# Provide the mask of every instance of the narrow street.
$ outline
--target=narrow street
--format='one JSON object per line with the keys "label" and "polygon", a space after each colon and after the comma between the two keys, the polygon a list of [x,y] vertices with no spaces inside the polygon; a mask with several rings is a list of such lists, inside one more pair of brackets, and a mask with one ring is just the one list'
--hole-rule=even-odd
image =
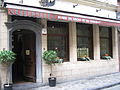
{"label": "narrow street", "polygon": [[101,90],[120,90],[120,84],[118,85],[117,85],[107,88]]}
{"label": "narrow street", "polygon": [[[93,77],[88,79],[84,79],[73,81],[66,82],[58,84],[57,83],[55,87],[50,87],[47,85],[48,86],[34,87],[35,88],[29,87],[30,88],[21,87],[17,88],[19,87],[14,87],[14,89],[12,90],[24,90],[22,89],[27,90],[120,90],[120,85],[118,85],[120,82],[120,73],[111,73],[113,74],[101,75],[103,76]],[[113,86],[113,87],[109,87],[111,86]],[[117,85],[115,86],[112,85]],[[110,88],[105,88],[108,87]]]}

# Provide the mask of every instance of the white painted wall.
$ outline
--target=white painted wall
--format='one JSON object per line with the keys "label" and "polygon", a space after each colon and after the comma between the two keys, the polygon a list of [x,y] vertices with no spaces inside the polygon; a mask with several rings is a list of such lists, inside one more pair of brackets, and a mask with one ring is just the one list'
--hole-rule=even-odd
{"label": "white painted wall", "polygon": [[[102,9],[100,10],[102,11],[96,12],[96,9],[100,9],[101,8],[96,8],[88,6],[83,5],[79,5],[74,8],[73,9],[73,5],[75,5],[75,3],[68,2],[64,2],[60,0],[56,0],[56,2],[54,6],[48,7],[44,7],[42,8],[47,8],[59,10],[72,12],[84,14],[90,15],[103,17],[116,19],[116,12]],[[42,7],[39,2],[39,0],[29,0],[29,3],[28,0],[23,0],[23,5],[27,5],[31,6]],[[20,4],[22,4],[18,2],[22,0],[5,0],[5,2],[7,2]],[[110,2],[109,3],[117,5],[117,0],[103,0],[102,1],[106,2]],[[100,1],[101,1],[101,0],[98,0]],[[102,8],[102,5],[101,6]]]}
{"label": "white painted wall", "polygon": [[117,5],[117,0],[99,0],[97,1],[105,2],[110,4]]}

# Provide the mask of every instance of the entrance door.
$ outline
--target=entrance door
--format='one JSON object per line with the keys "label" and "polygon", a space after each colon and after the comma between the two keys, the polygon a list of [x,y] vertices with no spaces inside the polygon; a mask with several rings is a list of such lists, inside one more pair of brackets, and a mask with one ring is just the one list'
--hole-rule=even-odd
{"label": "entrance door", "polygon": [[26,81],[35,82],[36,78],[35,69],[36,57],[35,59],[36,53],[36,40],[35,33],[31,31],[27,30],[18,30],[14,32],[13,33],[13,50],[17,55],[17,57],[15,63],[13,65],[13,81],[15,82],[19,82],[23,81],[24,82]]}

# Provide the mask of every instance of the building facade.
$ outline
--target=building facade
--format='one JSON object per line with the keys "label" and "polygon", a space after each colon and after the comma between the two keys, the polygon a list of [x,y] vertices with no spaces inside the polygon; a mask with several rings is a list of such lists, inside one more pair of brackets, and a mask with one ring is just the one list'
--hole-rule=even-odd
{"label": "building facade", "polygon": [[[53,75],[57,77],[57,83],[85,78],[100,75],[117,72],[119,71],[118,45],[118,31],[117,29],[120,23],[117,19],[116,21],[117,0],[85,0],[87,1],[82,0],[76,1],[78,0],[59,0],[47,2],[49,4],[41,4],[41,0],[32,0],[28,2],[28,0],[6,0],[1,4],[0,15],[0,50],[12,50],[17,54],[15,63],[11,66],[10,75],[10,79],[14,84],[19,83],[32,82],[35,84],[48,84],[48,79],[50,72],[50,68],[42,59],[42,53],[47,50],[57,50],[58,56],[65,61],[61,64],[57,64],[53,66]],[[4,84],[6,79],[6,73],[1,73],[1,84]],[[111,60],[106,60],[102,58],[106,55],[111,56]],[[90,58],[90,61],[83,61],[81,60],[86,57]]]}

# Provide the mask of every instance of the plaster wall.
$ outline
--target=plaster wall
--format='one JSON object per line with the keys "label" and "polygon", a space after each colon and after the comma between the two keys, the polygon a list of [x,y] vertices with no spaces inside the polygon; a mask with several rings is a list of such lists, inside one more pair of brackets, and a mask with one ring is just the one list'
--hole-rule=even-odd
{"label": "plaster wall", "polygon": [[[8,37],[9,34],[7,30],[7,28],[5,24],[8,20],[8,17],[6,11],[2,9],[0,9],[0,50],[4,50],[2,49],[8,50],[9,48],[9,35]],[[5,84],[7,79],[6,75],[7,77],[7,73],[3,73],[8,70],[7,69],[7,68],[2,66],[1,64],[0,66],[0,84],[1,82],[0,86],[2,89],[3,85],[4,84]]]}
{"label": "plaster wall", "polygon": [[[71,62],[65,62],[62,64],[60,64],[53,66],[53,76],[57,77],[57,83],[62,82],[68,81],[81,79],[86,78],[90,78],[90,77],[102,75],[111,73],[116,72],[118,72],[119,68],[118,65],[118,61],[117,59],[113,59],[108,61],[104,60],[97,60],[87,61],[83,62],[85,61],[73,62],[75,63]],[[46,83],[48,83],[48,79],[50,72],[50,67],[44,64],[43,66],[44,68],[43,74],[44,74],[43,82]]]}
{"label": "plaster wall", "polygon": [[9,36],[7,29],[6,24],[5,26],[5,22],[7,22],[8,18],[7,14],[5,10],[1,10],[0,8],[0,50],[6,49],[6,51],[9,47],[8,48],[9,44],[9,40],[8,37],[9,39],[8,34]]}
{"label": "plaster wall", "polygon": [[[30,6],[39,7],[50,9],[52,9],[64,11],[77,13],[90,15],[103,17],[116,19],[116,15],[115,8],[117,9],[117,0],[103,0],[101,1],[105,4],[104,5],[103,4],[98,2],[95,0],[95,1],[97,2],[92,1],[93,0],[86,0],[87,1],[85,2],[84,2],[85,0],[81,0],[78,1],[74,0],[76,1],[70,0],[56,0],[55,5],[50,7],[45,7],[41,6],[39,1],[41,0],[33,0],[29,1],[29,2],[28,4],[28,0],[24,0],[23,3],[20,3],[20,0],[5,0],[5,2],[13,3],[18,4]],[[109,9],[107,10],[106,8],[110,8],[111,8],[111,7],[115,9],[113,10],[109,10]],[[91,6],[91,2],[94,2],[94,5]],[[88,3],[88,5],[85,5],[86,2],[89,2]],[[77,5],[76,6],[74,9],[73,5]],[[106,7],[102,9],[103,6]],[[99,4],[96,5],[96,2]],[[113,6],[110,6],[111,4]],[[102,0],[98,0],[100,1]],[[109,3],[110,5],[108,5]],[[96,11],[97,10],[99,11]]]}

